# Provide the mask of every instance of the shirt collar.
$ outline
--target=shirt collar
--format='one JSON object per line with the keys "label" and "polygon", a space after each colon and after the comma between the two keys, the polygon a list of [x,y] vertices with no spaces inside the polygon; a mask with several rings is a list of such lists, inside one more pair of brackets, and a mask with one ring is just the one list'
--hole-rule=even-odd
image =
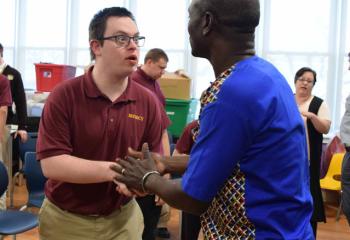
{"label": "shirt collar", "polygon": [[156,81],[156,80],[145,73],[141,68],[142,67],[138,67],[136,71],[147,81],[153,83]]}
{"label": "shirt collar", "polygon": [[[92,76],[92,71],[94,66],[91,66],[88,70],[84,75],[83,87],[85,92],[86,96],[92,98],[98,98],[100,97],[107,98],[98,88],[95,83]],[[128,76],[128,84],[125,90],[122,94],[122,95],[113,103],[134,101],[138,99],[138,95],[135,90],[135,84]]]}

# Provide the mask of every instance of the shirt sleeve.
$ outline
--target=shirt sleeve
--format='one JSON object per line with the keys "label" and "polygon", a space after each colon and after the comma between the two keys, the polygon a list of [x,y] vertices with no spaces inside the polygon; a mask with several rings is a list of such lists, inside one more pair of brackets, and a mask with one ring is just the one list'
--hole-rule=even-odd
{"label": "shirt sleeve", "polygon": [[10,86],[9,81],[5,76],[1,75],[0,78],[0,106],[11,106],[12,104],[12,100]]}
{"label": "shirt sleeve", "polygon": [[148,122],[147,131],[147,137],[145,140],[149,145],[150,151],[160,153],[162,152],[162,148],[161,144],[162,134],[164,129],[162,123],[162,112],[164,112],[158,100],[153,94],[149,103],[150,111],[150,121]]}
{"label": "shirt sleeve", "polygon": [[21,75],[16,69],[14,72],[14,77],[13,82],[14,80],[13,98],[15,103],[16,111],[16,113],[18,117],[18,129],[21,130],[26,129],[27,111],[27,106],[25,92]]}
{"label": "shirt sleeve", "polygon": [[182,154],[190,154],[190,152],[194,143],[192,133],[192,129],[198,126],[198,120],[195,120],[186,126],[182,134],[178,140],[175,147],[178,152]]}
{"label": "shirt sleeve", "polygon": [[343,142],[343,143],[348,144],[350,144],[350,95],[349,95],[346,100],[345,108],[345,112],[341,122],[340,131],[340,135]]}
{"label": "shirt sleeve", "polygon": [[249,123],[250,121],[244,117],[245,113],[242,114],[237,108],[229,104],[229,101],[217,101],[208,105],[203,109],[200,121],[200,132],[191,152],[190,157],[189,166],[182,179],[182,185],[183,191],[196,199],[207,202],[211,201],[227,179],[232,173],[240,159],[242,159],[251,141],[252,136],[251,132],[253,130]]}
{"label": "shirt sleeve", "polygon": [[45,104],[41,118],[40,123],[37,144],[37,157],[39,160],[45,158],[65,154],[72,154],[71,135],[69,129],[69,111],[68,107],[71,104],[65,104],[65,102],[61,96],[65,96],[58,90],[62,90],[62,88],[57,88],[56,91],[51,92]]}
{"label": "shirt sleeve", "polygon": [[330,112],[328,107],[325,101],[323,101],[319,109],[318,114],[319,117],[326,120],[331,121]]}
{"label": "shirt sleeve", "polygon": [[160,106],[159,107],[161,111],[159,112],[161,112],[161,116],[162,126],[163,130],[167,129],[170,126],[171,122],[171,121],[167,115],[166,112],[165,108],[160,104],[159,104]]}

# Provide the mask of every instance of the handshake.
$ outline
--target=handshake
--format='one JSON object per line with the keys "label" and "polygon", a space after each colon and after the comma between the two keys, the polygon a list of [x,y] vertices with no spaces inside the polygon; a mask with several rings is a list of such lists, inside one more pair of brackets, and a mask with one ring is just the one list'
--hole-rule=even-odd
{"label": "handshake", "polygon": [[148,188],[147,183],[150,179],[156,180],[155,176],[159,177],[166,173],[166,165],[161,155],[155,153],[151,153],[149,150],[148,144],[144,142],[141,153],[130,148],[128,150],[128,156],[123,159],[117,159],[110,167],[115,173],[113,178],[113,182],[117,184],[116,190],[120,193],[130,197],[135,196],[144,196],[150,193],[153,193],[151,189]]}

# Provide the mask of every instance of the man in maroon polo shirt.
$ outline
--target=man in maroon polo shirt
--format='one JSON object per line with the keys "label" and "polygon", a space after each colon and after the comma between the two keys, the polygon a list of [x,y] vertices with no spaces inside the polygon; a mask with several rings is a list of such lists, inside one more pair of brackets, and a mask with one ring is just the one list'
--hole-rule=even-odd
{"label": "man in maroon polo shirt", "polygon": [[[163,94],[157,81],[165,72],[166,67],[169,60],[167,55],[162,49],[156,48],[152,48],[154,49],[149,50],[146,55],[144,59],[144,64],[131,74],[131,79],[135,81],[148,89],[155,94],[158,99],[163,107],[164,109],[166,104],[165,98]],[[170,155],[170,150],[168,134],[166,129],[170,124],[170,120],[164,111],[162,111],[162,120],[164,129],[162,137],[162,141],[163,151],[164,155]]]}
{"label": "man in maroon polo shirt", "polygon": [[96,14],[90,23],[89,30],[90,51],[95,63],[84,75],[60,84],[50,95],[45,105],[40,124],[37,148],[37,156],[41,163],[44,175],[48,178],[45,189],[46,198],[40,211],[39,233],[42,240],[69,239],[79,240],[92,239],[140,239],[143,228],[142,214],[135,200],[116,191],[116,184],[112,182],[115,174],[110,168],[116,159],[126,157],[128,147],[140,149],[143,142],[149,142],[153,151],[160,152],[162,127],[159,103],[153,94],[128,78],[137,65],[139,54],[139,47],[143,46],[144,38],[140,36],[132,13],[124,8],[114,7],[104,9]]}
{"label": "man in maroon polo shirt", "polygon": [[[11,106],[12,102],[11,92],[10,87],[9,81],[4,75],[0,74],[0,161],[4,161],[2,153],[2,143],[1,143],[4,137],[6,121],[7,117],[8,106]],[[0,209],[6,209],[6,193],[2,195],[4,196],[0,196]]]}
{"label": "man in maroon polo shirt", "polygon": [[12,102],[11,92],[10,88],[9,81],[4,75],[0,74],[0,139],[3,137],[5,124],[6,124],[7,112],[8,106],[11,106]]}
{"label": "man in maroon polo shirt", "polygon": [[[143,65],[137,68],[137,70],[132,73],[131,78],[133,80],[145,87],[155,94],[161,104],[163,109],[162,114],[162,122],[163,130],[162,139],[163,155],[170,156],[170,148],[167,128],[170,124],[170,120],[166,114],[165,107],[166,102],[163,94],[157,81],[164,73],[169,60],[167,54],[161,49],[157,48],[153,48],[146,53]],[[170,209],[168,205],[162,205],[165,203],[161,200],[156,203],[154,195],[148,195],[144,197],[138,197],[136,199],[142,210],[144,218],[145,227],[143,235],[143,239],[155,239],[154,232],[158,224],[158,228],[157,230],[158,236],[169,238],[170,235],[166,227],[167,222],[170,218]]]}

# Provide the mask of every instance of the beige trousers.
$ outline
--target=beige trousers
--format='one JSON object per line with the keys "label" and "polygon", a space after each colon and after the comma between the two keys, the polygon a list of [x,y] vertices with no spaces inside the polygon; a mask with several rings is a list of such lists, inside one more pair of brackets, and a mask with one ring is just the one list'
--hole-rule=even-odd
{"label": "beige trousers", "polygon": [[67,239],[82,240],[124,240],[128,239],[133,240],[141,240],[143,229],[143,220],[142,213],[138,205],[134,199],[114,212],[107,216],[87,216],[70,213],[59,208],[52,203],[47,199],[45,199],[39,213],[39,234],[41,240],[63,240]]}
{"label": "beige trousers", "polygon": [[[0,161],[1,161],[6,165],[4,166],[8,167],[7,158],[8,160],[8,155],[6,150],[8,149],[8,142],[9,130],[5,125],[4,130],[4,132],[3,136],[0,140]],[[0,209],[6,209],[6,192],[1,196],[0,197]]]}

